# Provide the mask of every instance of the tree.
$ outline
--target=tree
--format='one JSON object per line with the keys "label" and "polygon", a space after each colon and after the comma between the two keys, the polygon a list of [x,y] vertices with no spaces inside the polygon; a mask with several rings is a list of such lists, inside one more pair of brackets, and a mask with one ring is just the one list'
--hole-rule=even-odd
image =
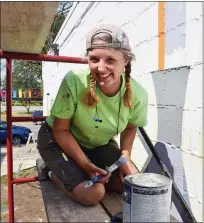
{"label": "tree", "polygon": [[30,111],[30,107],[32,104],[31,98],[20,98],[19,100],[21,103],[21,104],[26,108],[28,115]]}
{"label": "tree", "polygon": [[5,59],[0,59],[0,65],[1,71],[5,70],[5,65],[6,67],[5,61],[6,63]]}
{"label": "tree", "polygon": [[[41,80],[42,66],[41,62],[35,61],[15,60],[13,64],[12,83],[12,87],[18,89],[20,88],[24,90],[26,89],[33,88],[37,88],[41,89]],[[30,106],[32,105],[32,99],[27,97],[24,97],[20,99],[19,100],[26,109],[27,111],[28,114],[30,110]]]}
{"label": "tree", "polygon": [[1,89],[4,88],[6,88],[6,76],[1,76]]}
{"label": "tree", "polygon": [[[31,88],[37,88],[41,89],[41,93],[43,89],[42,86],[42,63],[37,61],[15,60],[14,60],[12,68],[13,72],[12,73],[12,87],[15,88],[19,89],[20,88],[24,90],[24,89]],[[60,2],[58,9],[53,22],[51,26],[50,30],[43,48],[42,49],[41,53],[43,54],[47,54],[63,23],[69,11],[73,4],[72,2],[68,2],[64,1],[65,2]],[[23,98],[25,99],[21,99],[21,100],[23,104],[26,108],[29,114],[29,110],[32,103],[31,99],[27,98]],[[6,88],[6,77],[4,77],[1,82],[1,86]],[[2,69],[2,64],[1,67]]]}
{"label": "tree", "polygon": [[6,75],[5,68],[6,67],[5,63],[5,59],[0,59],[0,76],[1,74],[0,81],[0,86],[1,88],[5,88],[6,87],[6,83],[5,76]]}
{"label": "tree", "polygon": [[73,2],[67,1],[63,1],[61,2],[60,3],[58,7],[57,12],[59,14],[67,15],[71,8],[73,4]]}
{"label": "tree", "polygon": [[12,80],[12,84],[13,88],[20,88],[24,89],[31,88],[41,88],[41,80],[42,70],[42,66],[41,62],[35,61],[16,60],[15,60],[13,64]]}
{"label": "tree", "polygon": [[64,1],[60,3],[57,10],[57,14],[55,16],[53,23],[52,23],[50,31],[47,37],[43,48],[41,53],[43,54],[47,54],[51,46],[51,45],[55,39],[65,19],[73,4],[72,2],[71,2]]}

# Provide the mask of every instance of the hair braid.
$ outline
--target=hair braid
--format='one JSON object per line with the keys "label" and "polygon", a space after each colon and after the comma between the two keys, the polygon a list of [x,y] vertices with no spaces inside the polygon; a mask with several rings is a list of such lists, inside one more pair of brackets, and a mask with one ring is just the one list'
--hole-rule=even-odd
{"label": "hair braid", "polygon": [[126,90],[124,96],[124,104],[127,108],[128,107],[132,108],[132,92],[130,84],[130,80],[131,66],[131,62],[129,61],[127,65],[125,67],[125,78],[126,84],[125,82]]}
{"label": "hair braid", "polygon": [[94,107],[99,100],[98,99],[96,95],[96,90],[95,92],[96,86],[96,81],[91,73],[90,74],[90,88],[88,93],[83,100],[83,102],[89,106]]}

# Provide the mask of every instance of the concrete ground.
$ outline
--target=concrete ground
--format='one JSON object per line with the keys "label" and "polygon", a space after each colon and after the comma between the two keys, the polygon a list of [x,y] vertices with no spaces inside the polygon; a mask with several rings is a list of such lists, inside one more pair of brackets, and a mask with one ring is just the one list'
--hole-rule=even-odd
{"label": "concrete ground", "polygon": [[[21,170],[33,167],[36,165],[36,160],[38,156],[38,153],[34,144],[32,143],[26,147],[25,145],[20,147],[13,147],[13,172],[17,173],[21,164]],[[1,148],[1,176],[6,175],[7,173],[7,153],[6,148]]]}
{"label": "concrete ground", "polygon": [[[31,142],[30,143],[26,145],[26,144],[19,146],[13,146],[13,172],[17,173],[19,169],[19,168],[21,164],[21,170],[33,167],[36,165],[36,160],[38,156],[38,151],[37,151],[35,143]],[[1,145],[0,155],[1,165],[1,176],[6,175],[7,173],[7,150],[6,145]],[[34,133],[34,139],[38,138],[37,137],[37,134],[40,127],[40,125],[36,125],[30,122],[28,122],[23,123],[15,123],[15,125],[21,125],[27,127],[31,129],[32,133]]]}
{"label": "concrete ground", "polygon": [[[47,219],[41,192],[39,182],[33,182],[29,183],[26,183],[14,185],[13,189],[14,191],[14,202],[15,218],[15,222],[47,222]],[[18,147],[13,145],[13,172],[16,173],[18,172],[20,166],[22,165],[21,170],[27,169],[36,166],[36,158],[38,157],[38,153],[36,153],[36,145],[33,142],[27,145],[22,145]],[[1,222],[8,222],[8,188],[7,184],[3,179],[1,187]],[[7,175],[7,150],[6,145],[1,145],[0,153],[1,165],[1,176]],[[35,125],[31,122],[24,122],[20,123],[15,123],[15,125],[20,125],[25,126],[31,129],[34,134],[34,138],[37,138],[37,134],[40,127],[40,125]],[[23,173],[26,176],[18,175],[14,178],[29,177],[37,176],[37,172],[35,168],[31,170]]]}
{"label": "concrete ground", "polygon": [[[15,112],[26,112],[26,108],[23,106],[12,106],[12,111]],[[36,110],[43,110],[43,106],[31,106],[30,108],[30,112],[32,112]],[[6,110],[6,106],[1,105],[1,112],[5,112]]]}

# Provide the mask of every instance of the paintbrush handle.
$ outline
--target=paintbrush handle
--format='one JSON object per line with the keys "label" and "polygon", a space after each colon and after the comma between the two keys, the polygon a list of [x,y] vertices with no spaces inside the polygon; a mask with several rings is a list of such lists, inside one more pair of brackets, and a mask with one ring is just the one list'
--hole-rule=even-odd
{"label": "paintbrush handle", "polygon": [[[111,173],[118,168],[123,164],[127,162],[127,159],[124,157],[120,157],[120,159],[119,159],[112,165],[106,169],[108,173]],[[97,176],[93,178],[86,184],[85,183],[85,187],[89,187],[98,182],[104,177],[105,177],[104,175],[100,175],[98,176]]]}

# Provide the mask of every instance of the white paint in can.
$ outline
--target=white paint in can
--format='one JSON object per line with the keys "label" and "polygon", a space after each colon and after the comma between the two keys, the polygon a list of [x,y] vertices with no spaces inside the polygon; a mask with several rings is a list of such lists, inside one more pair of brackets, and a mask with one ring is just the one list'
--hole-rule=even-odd
{"label": "white paint in can", "polygon": [[123,222],[170,222],[170,210],[172,190],[172,180],[169,178],[163,175],[152,173],[139,173],[141,174],[129,175],[124,178],[125,186],[123,197],[124,198],[123,209]]}

